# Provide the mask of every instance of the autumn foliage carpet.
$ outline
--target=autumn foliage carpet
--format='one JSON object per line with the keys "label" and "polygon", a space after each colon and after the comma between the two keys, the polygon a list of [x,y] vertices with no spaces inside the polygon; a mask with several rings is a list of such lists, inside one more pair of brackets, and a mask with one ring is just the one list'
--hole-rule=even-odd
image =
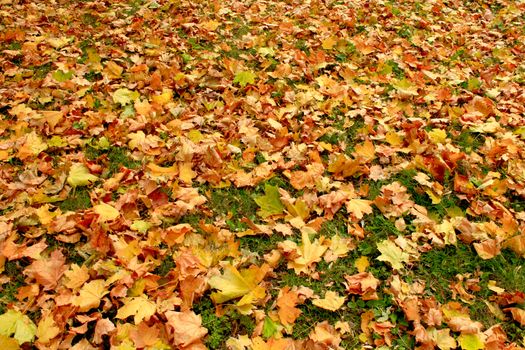
{"label": "autumn foliage carpet", "polygon": [[523,349],[525,336],[525,71],[525,2],[505,0],[479,1],[215,0],[26,1],[0,0],[0,349],[132,350],[191,349],[273,350],[296,349]]}

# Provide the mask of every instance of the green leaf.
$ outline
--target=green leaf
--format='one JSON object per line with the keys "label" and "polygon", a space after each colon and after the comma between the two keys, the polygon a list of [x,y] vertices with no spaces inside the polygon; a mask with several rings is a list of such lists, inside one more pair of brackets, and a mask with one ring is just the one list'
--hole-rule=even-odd
{"label": "green leaf", "polygon": [[56,81],[60,82],[64,82],[72,78],[73,74],[73,71],[71,71],[65,72],[61,70],[56,70],[52,75],[52,76]]}
{"label": "green leaf", "polygon": [[389,263],[394,269],[399,270],[403,269],[404,267],[403,263],[409,263],[409,255],[403,251],[393,242],[387,239],[378,243],[377,244],[377,248],[381,253],[381,255],[377,257],[377,260]]}
{"label": "green leaf", "polygon": [[273,336],[278,330],[277,324],[272,320],[268,317],[265,317],[262,334],[264,338],[268,339],[269,338]]}
{"label": "green leaf", "polygon": [[13,336],[13,338],[17,340],[19,344],[30,342],[34,339],[37,329],[36,325],[25,315],[18,311],[13,310],[9,310],[0,316],[0,334],[6,336]]}
{"label": "green leaf", "polygon": [[264,218],[277,214],[282,214],[284,210],[284,206],[280,200],[280,196],[278,191],[278,187],[267,184],[265,186],[265,195],[255,197],[254,199],[260,208],[259,215]]}
{"label": "green leaf", "polygon": [[465,350],[480,350],[485,348],[483,347],[485,347],[483,342],[477,334],[461,334],[458,338],[459,343],[462,349]]}
{"label": "green leaf", "polygon": [[248,84],[254,84],[256,75],[253,72],[249,71],[244,71],[237,73],[234,78],[233,83],[239,83],[240,87],[244,87]]}
{"label": "green leaf", "polygon": [[470,91],[476,90],[480,88],[482,84],[482,83],[478,78],[474,77],[474,78],[469,79],[467,83],[468,89]]}
{"label": "green leaf", "polygon": [[120,88],[113,93],[112,97],[114,102],[117,103],[121,104],[123,106],[128,104],[134,101],[140,97],[140,94],[136,91],[132,91],[126,88]]}
{"label": "green leaf", "polygon": [[88,168],[84,164],[76,163],[71,166],[69,175],[67,179],[68,184],[74,187],[85,186],[92,182],[98,180],[98,177],[90,173]]}
{"label": "green leaf", "polygon": [[131,104],[127,105],[123,108],[123,111],[120,116],[125,119],[125,118],[134,117],[136,114],[134,106]]}
{"label": "green leaf", "polygon": [[67,146],[67,142],[62,138],[59,136],[54,135],[52,138],[47,141],[48,146],[51,147],[58,147],[58,148]]}
{"label": "green leaf", "polygon": [[132,230],[137,231],[141,233],[145,233],[151,228],[151,224],[143,220],[135,220],[130,227]]}

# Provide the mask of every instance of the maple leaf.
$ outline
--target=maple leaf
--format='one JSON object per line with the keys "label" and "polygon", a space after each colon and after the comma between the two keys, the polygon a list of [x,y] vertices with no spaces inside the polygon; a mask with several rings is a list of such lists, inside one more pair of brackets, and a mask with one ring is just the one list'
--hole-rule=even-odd
{"label": "maple leaf", "polygon": [[332,291],[327,291],[325,295],[324,299],[318,299],[312,300],[312,304],[321,308],[332,311],[335,311],[341,308],[346,298],[344,297],[339,296],[336,292]]}
{"label": "maple leaf", "polygon": [[409,263],[409,255],[403,251],[393,242],[388,239],[377,243],[377,248],[381,253],[381,255],[377,257],[377,260],[387,262],[391,265],[394,269],[399,270],[403,269],[404,267],[403,263]]}
{"label": "maple leaf", "polygon": [[371,205],[373,201],[361,199],[352,199],[345,203],[347,211],[347,212],[352,214],[354,215],[356,219],[361,220],[365,214],[370,214],[374,211]]}
{"label": "maple leaf", "polygon": [[512,250],[517,254],[522,256],[525,257],[525,233],[521,233],[523,234],[518,235],[506,240],[503,244],[503,248],[508,248]]}
{"label": "maple leaf", "polygon": [[134,322],[137,326],[142,320],[149,320],[149,318],[155,314],[156,310],[156,304],[148,299],[146,296],[142,295],[141,296],[128,298],[124,298],[124,305],[117,310],[116,318],[125,319],[130,316],[134,316]]}
{"label": "maple leaf", "polygon": [[196,314],[192,311],[180,312],[168,311],[164,314],[168,320],[167,324],[173,328],[173,340],[176,346],[185,347],[198,341],[207,334],[207,329],[201,326],[202,321],[201,316]]}
{"label": "maple leaf", "polygon": [[51,314],[47,313],[41,318],[38,324],[36,334],[39,343],[45,344],[57,336],[60,332],[60,328],[56,324]]}
{"label": "maple leaf", "polygon": [[14,339],[9,337],[2,334],[0,334],[0,349],[5,350],[19,350],[20,348],[19,343]]}
{"label": "maple leaf", "polygon": [[362,256],[355,260],[354,265],[357,269],[359,273],[365,272],[370,265],[369,259],[365,256]]}
{"label": "maple leaf", "polygon": [[64,284],[67,288],[74,289],[80,288],[89,278],[89,272],[88,268],[84,265],[80,266],[76,264],[72,264],[69,270],[64,273],[66,281]]}
{"label": "maple leaf", "polygon": [[90,173],[88,168],[82,163],[75,163],[71,166],[67,181],[72,187],[85,186],[89,184],[98,180],[98,177]]}
{"label": "maple leaf", "polygon": [[413,83],[406,79],[401,79],[403,80],[398,80],[393,82],[392,85],[394,88],[400,92],[405,95],[412,96],[418,96],[418,88]]}
{"label": "maple leaf", "polygon": [[100,344],[103,340],[102,336],[108,334],[112,332],[116,329],[115,325],[108,319],[102,318],[97,321],[95,327],[94,333],[94,337],[93,339],[95,344]]}
{"label": "maple leaf", "polygon": [[351,239],[342,237],[342,236],[336,234],[330,238],[330,245],[327,252],[324,256],[324,260],[327,262],[331,262],[335,261],[340,258],[345,257],[351,249],[356,248]]}
{"label": "maple leaf", "polygon": [[0,335],[11,337],[12,336],[19,344],[23,344],[27,342],[31,342],[34,338],[37,331],[37,327],[29,318],[29,317],[16,310],[9,310],[0,316]]}
{"label": "maple leaf", "polygon": [[443,350],[447,350],[454,349],[457,347],[457,343],[455,339],[450,334],[450,329],[446,328],[447,329],[438,329],[440,330],[433,329],[429,330],[429,333],[432,338],[435,342],[439,349]]}
{"label": "maple leaf", "polygon": [[297,291],[290,291],[290,287],[284,287],[280,292],[276,304],[279,309],[278,314],[280,320],[283,325],[290,325],[294,323],[297,318],[301,314],[301,310],[295,307],[299,302],[299,296]]}
{"label": "maple leaf", "polygon": [[18,153],[18,157],[23,160],[24,160],[32,156],[36,156],[48,148],[48,146],[36,132],[32,130],[32,132],[26,135],[25,141],[21,148],[19,149]]}
{"label": "maple leaf", "polygon": [[289,250],[292,251],[294,250],[297,257],[294,257],[293,260],[288,262],[288,267],[293,268],[296,273],[307,273],[312,266],[314,264],[320,261],[329,246],[323,245],[324,237],[322,237],[318,240],[311,242],[309,235],[309,231],[304,228],[302,230],[302,245],[298,246],[293,242],[289,241],[285,241],[279,245],[285,252]]}
{"label": "maple leaf", "polygon": [[508,308],[504,309],[504,311],[509,312],[511,312],[513,319],[517,322],[522,326],[525,327],[525,310],[515,307],[510,307],[512,308]]}
{"label": "maple leaf", "polygon": [[[254,265],[247,269],[239,271],[232,265],[227,265],[225,266],[223,275],[213,276],[209,281],[209,285],[214,289],[221,290],[218,292],[213,292],[211,295],[212,300],[216,303],[223,303],[227,301],[241,297],[246,300],[249,300],[257,290],[257,286],[265,276],[269,269],[269,266],[265,264],[259,268]],[[239,303],[243,302],[242,298]]]}
{"label": "maple leaf", "polygon": [[236,74],[234,78],[233,83],[239,83],[240,87],[244,87],[248,84],[254,84],[256,76],[253,72],[249,71],[241,71]]}
{"label": "maple leaf", "polygon": [[346,281],[345,285],[348,293],[361,295],[362,300],[377,300],[378,298],[376,291],[379,284],[379,280],[374,277],[373,274],[366,272],[362,272],[350,276],[346,274],[344,277]]}
{"label": "maple leaf", "polygon": [[278,323],[274,322],[270,317],[265,317],[264,321],[263,326],[262,334],[264,338],[269,338],[275,335],[279,331],[279,327]]}
{"label": "maple leaf", "polygon": [[138,99],[139,99],[140,95],[137,91],[132,91],[126,88],[120,88],[113,93],[112,97],[114,102],[119,104],[123,106],[131,103]]}
{"label": "maple leaf", "polygon": [[281,202],[278,187],[267,184],[265,186],[265,195],[257,196],[254,199],[256,203],[260,207],[259,215],[264,218],[271,216],[271,215],[282,214],[285,208]]}
{"label": "maple leaf", "polygon": [[458,337],[458,341],[460,345],[463,350],[480,350],[485,348],[484,342],[482,340],[480,335],[478,334],[462,334]]}
{"label": "maple leaf", "polygon": [[79,294],[74,300],[73,305],[78,306],[80,312],[84,312],[88,311],[93,308],[97,308],[100,304],[101,300],[103,296],[110,292],[106,289],[107,282],[101,279],[97,279],[89,282],[83,285],[79,292]]}
{"label": "maple leaf", "polygon": [[120,215],[119,211],[109,204],[103,203],[96,205],[93,208],[94,212],[98,214],[99,216],[99,221],[103,222],[110,221],[114,220],[120,216]]}
{"label": "maple leaf", "polygon": [[54,250],[47,259],[41,259],[35,261],[25,269],[24,273],[35,280],[44,287],[44,290],[49,290],[55,288],[57,285],[59,280],[67,269],[65,265],[66,259],[60,250]]}
{"label": "maple leaf", "polygon": [[73,76],[74,71],[69,71],[65,72],[59,69],[60,70],[56,70],[52,75],[53,79],[54,79],[59,82],[64,82],[70,80]]}

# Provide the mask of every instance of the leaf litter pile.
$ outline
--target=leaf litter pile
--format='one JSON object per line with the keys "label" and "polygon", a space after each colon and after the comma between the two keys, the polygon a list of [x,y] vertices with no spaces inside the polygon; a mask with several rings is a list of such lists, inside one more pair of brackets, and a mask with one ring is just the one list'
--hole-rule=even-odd
{"label": "leaf litter pile", "polygon": [[272,349],[518,349],[524,347],[525,323],[525,157],[525,4],[521,1],[213,1],[0,1],[0,51],[0,349]]}

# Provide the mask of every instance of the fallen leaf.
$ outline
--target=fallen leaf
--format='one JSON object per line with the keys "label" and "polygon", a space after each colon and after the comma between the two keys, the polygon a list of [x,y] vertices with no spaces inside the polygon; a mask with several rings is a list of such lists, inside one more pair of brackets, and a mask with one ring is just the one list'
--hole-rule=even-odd
{"label": "fallen leaf", "polygon": [[93,208],[94,212],[98,214],[99,216],[99,221],[104,222],[110,221],[114,220],[120,216],[120,215],[119,211],[109,204],[103,203],[96,205]]}
{"label": "fallen leaf", "polygon": [[37,283],[41,284],[44,288],[44,290],[51,290],[55,288],[63,275],[67,268],[65,265],[66,259],[60,250],[55,250],[51,253],[49,258],[37,260],[35,261],[25,269],[24,274],[35,279]]}
{"label": "fallen leaf", "polygon": [[403,263],[409,263],[409,255],[401,250],[395,243],[387,239],[377,243],[377,248],[381,254],[381,255],[377,257],[377,260],[387,262],[396,270],[402,270],[404,267]]}
{"label": "fallen leaf", "polygon": [[74,163],[71,167],[67,180],[68,184],[74,187],[82,186],[86,186],[98,180],[98,177],[90,173],[88,168],[82,163]]}
{"label": "fallen leaf", "polygon": [[124,298],[123,301],[124,305],[118,309],[117,313],[115,317],[121,319],[125,319],[130,316],[134,316],[134,322],[137,326],[142,320],[149,320],[149,318],[155,314],[156,310],[156,304],[148,299],[146,296],[143,295],[138,297]]}
{"label": "fallen leaf", "polygon": [[37,331],[36,325],[25,315],[18,311],[13,310],[9,310],[0,316],[0,335],[11,337],[12,336],[19,343],[17,344],[22,344],[33,341],[34,338]]}
{"label": "fallen leaf", "polygon": [[164,314],[168,320],[168,325],[172,327],[173,331],[173,341],[175,345],[182,347],[186,347],[193,343],[198,341],[207,334],[207,329],[201,326],[202,321],[200,316],[191,311],[181,312],[169,311]]}
{"label": "fallen leaf", "polygon": [[274,215],[283,213],[285,208],[281,202],[278,187],[267,184],[265,186],[265,194],[260,196],[256,196],[254,199],[257,204],[260,208],[258,212],[259,215],[264,218]]}
{"label": "fallen leaf", "polygon": [[241,87],[245,87],[248,84],[254,84],[256,76],[253,72],[249,71],[241,71],[236,74],[234,78],[233,83],[238,83]]}
{"label": "fallen leaf", "polygon": [[345,297],[343,297],[339,296],[336,292],[330,291],[326,291],[324,299],[316,299],[312,300],[312,304],[321,308],[331,311],[335,311],[341,308],[345,301]]}

